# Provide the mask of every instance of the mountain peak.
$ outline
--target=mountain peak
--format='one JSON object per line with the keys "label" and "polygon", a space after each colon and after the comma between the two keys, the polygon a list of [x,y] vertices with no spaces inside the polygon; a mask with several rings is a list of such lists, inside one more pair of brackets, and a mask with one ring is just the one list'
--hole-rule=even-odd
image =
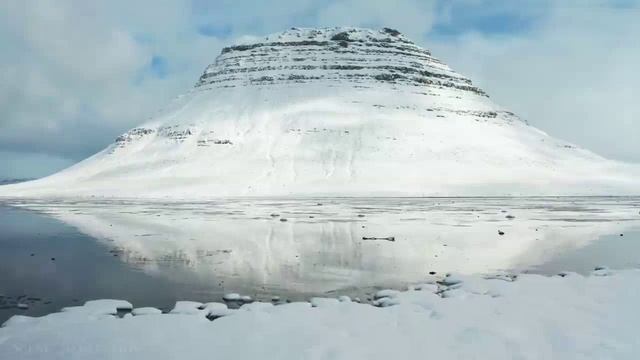
{"label": "mountain peak", "polygon": [[347,27],[336,27],[332,28],[292,28],[283,32],[266,36],[262,40],[226,47],[214,63],[208,66],[195,87],[218,87],[257,86],[280,84],[329,83],[338,83],[349,86],[377,86],[381,83],[419,88],[430,87],[447,87],[472,92],[479,95],[487,96],[482,90],[474,86],[469,79],[456,73],[440,61],[432,56],[430,52],[418,46],[406,38],[398,30],[387,28],[376,30]]}
{"label": "mountain peak", "polygon": [[198,199],[226,196],[447,196],[560,195],[602,195],[637,193],[640,172],[637,167],[612,162],[588,151],[549,136],[522,121],[513,113],[498,106],[469,79],[459,74],[394,29],[376,30],[342,27],[316,29],[294,28],[253,41],[226,47],[206,69],[193,89],[173,102],[149,121],[123,134],[102,152],[53,176],[36,181],[0,187],[0,196],[90,196]]}
{"label": "mountain peak", "polygon": [[264,37],[264,42],[284,42],[305,40],[328,41],[372,41],[395,42],[412,43],[400,31],[386,27],[379,30],[375,30],[366,28],[348,27],[301,28],[297,27],[293,27],[282,32],[272,34]]}

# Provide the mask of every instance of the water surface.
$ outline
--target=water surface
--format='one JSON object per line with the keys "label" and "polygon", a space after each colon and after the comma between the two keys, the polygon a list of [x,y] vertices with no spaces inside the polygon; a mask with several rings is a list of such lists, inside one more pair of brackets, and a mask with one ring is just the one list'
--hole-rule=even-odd
{"label": "water surface", "polygon": [[[587,273],[597,266],[605,265],[616,269],[640,266],[640,198],[444,198],[396,199],[385,198],[353,199],[232,199],[195,203],[83,200],[36,201],[32,200],[9,201],[0,205],[0,322],[15,314],[40,315],[96,298],[120,298],[129,300],[137,306],[155,306],[169,310],[176,300],[219,301],[225,292],[239,292],[265,301],[277,296],[291,300],[302,300],[314,296],[333,296],[343,294],[365,298],[376,289],[386,287],[398,288],[450,272],[485,274],[500,271],[554,274],[564,271]],[[17,309],[18,304],[28,305],[28,309]]]}

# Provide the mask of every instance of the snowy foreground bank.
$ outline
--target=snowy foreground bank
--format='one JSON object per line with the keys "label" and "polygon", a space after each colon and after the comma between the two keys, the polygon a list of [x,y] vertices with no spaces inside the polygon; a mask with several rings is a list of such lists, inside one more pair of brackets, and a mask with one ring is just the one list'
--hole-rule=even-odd
{"label": "snowy foreground bank", "polygon": [[[377,294],[376,307],[352,302],[348,299],[314,299],[309,303],[292,303],[275,306],[269,303],[247,303],[238,310],[232,310],[219,303],[179,302],[170,314],[160,314],[158,310],[150,308],[135,309],[127,301],[99,300],[39,318],[13,316],[0,330],[0,359],[327,359],[640,359],[640,337],[637,330],[640,319],[640,270],[610,271],[602,268],[586,278],[575,273],[552,277],[534,275],[500,276],[490,278],[451,276],[437,283],[419,285],[402,292],[387,290]],[[117,308],[134,310],[123,318],[114,317]]]}

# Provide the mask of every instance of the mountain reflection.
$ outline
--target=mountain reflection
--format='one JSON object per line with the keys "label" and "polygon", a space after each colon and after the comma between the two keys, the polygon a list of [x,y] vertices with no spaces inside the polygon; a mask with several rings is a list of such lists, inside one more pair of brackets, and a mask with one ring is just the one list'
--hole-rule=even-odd
{"label": "mountain reflection", "polygon": [[640,224],[637,198],[554,198],[430,199],[308,199],[300,200],[228,199],[223,201],[196,203],[175,203],[120,201],[64,201],[53,204],[41,201],[25,201],[17,205],[49,215],[100,241],[106,249],[126,263],[147,273],[179,281],[216,282],[230,288],[263,287],[301,293],[316,293],[355,287],[391,286],[423,280],[432,272],[484,273],[502,270],[525,270],[536,266],[559,254],[585,246],[602,236],[616,233]]}

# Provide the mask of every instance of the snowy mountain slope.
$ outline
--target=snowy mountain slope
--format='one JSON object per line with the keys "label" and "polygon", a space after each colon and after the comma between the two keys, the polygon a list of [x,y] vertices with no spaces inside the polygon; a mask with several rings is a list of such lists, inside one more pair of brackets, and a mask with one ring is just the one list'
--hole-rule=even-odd
{"label": "snowy mountain slope", "polygon": [[538,195],[637,194],[640,187],[640,170],[636,167],[607,160],[588,151],[552,138],[522,121],[512,113],[496,106],[482,90],[394,30],[388,29],[377,31],[351,28],[295,29],[272,35],[259,42],[228,47],[206,70],[192,90],[174,101],[150,121],[124,134],[102,152],[55,175],[36,181],[0,188],[0,196],[88,196],[197,198],[222,196],[341,195],[351,196],[510,195]]}

